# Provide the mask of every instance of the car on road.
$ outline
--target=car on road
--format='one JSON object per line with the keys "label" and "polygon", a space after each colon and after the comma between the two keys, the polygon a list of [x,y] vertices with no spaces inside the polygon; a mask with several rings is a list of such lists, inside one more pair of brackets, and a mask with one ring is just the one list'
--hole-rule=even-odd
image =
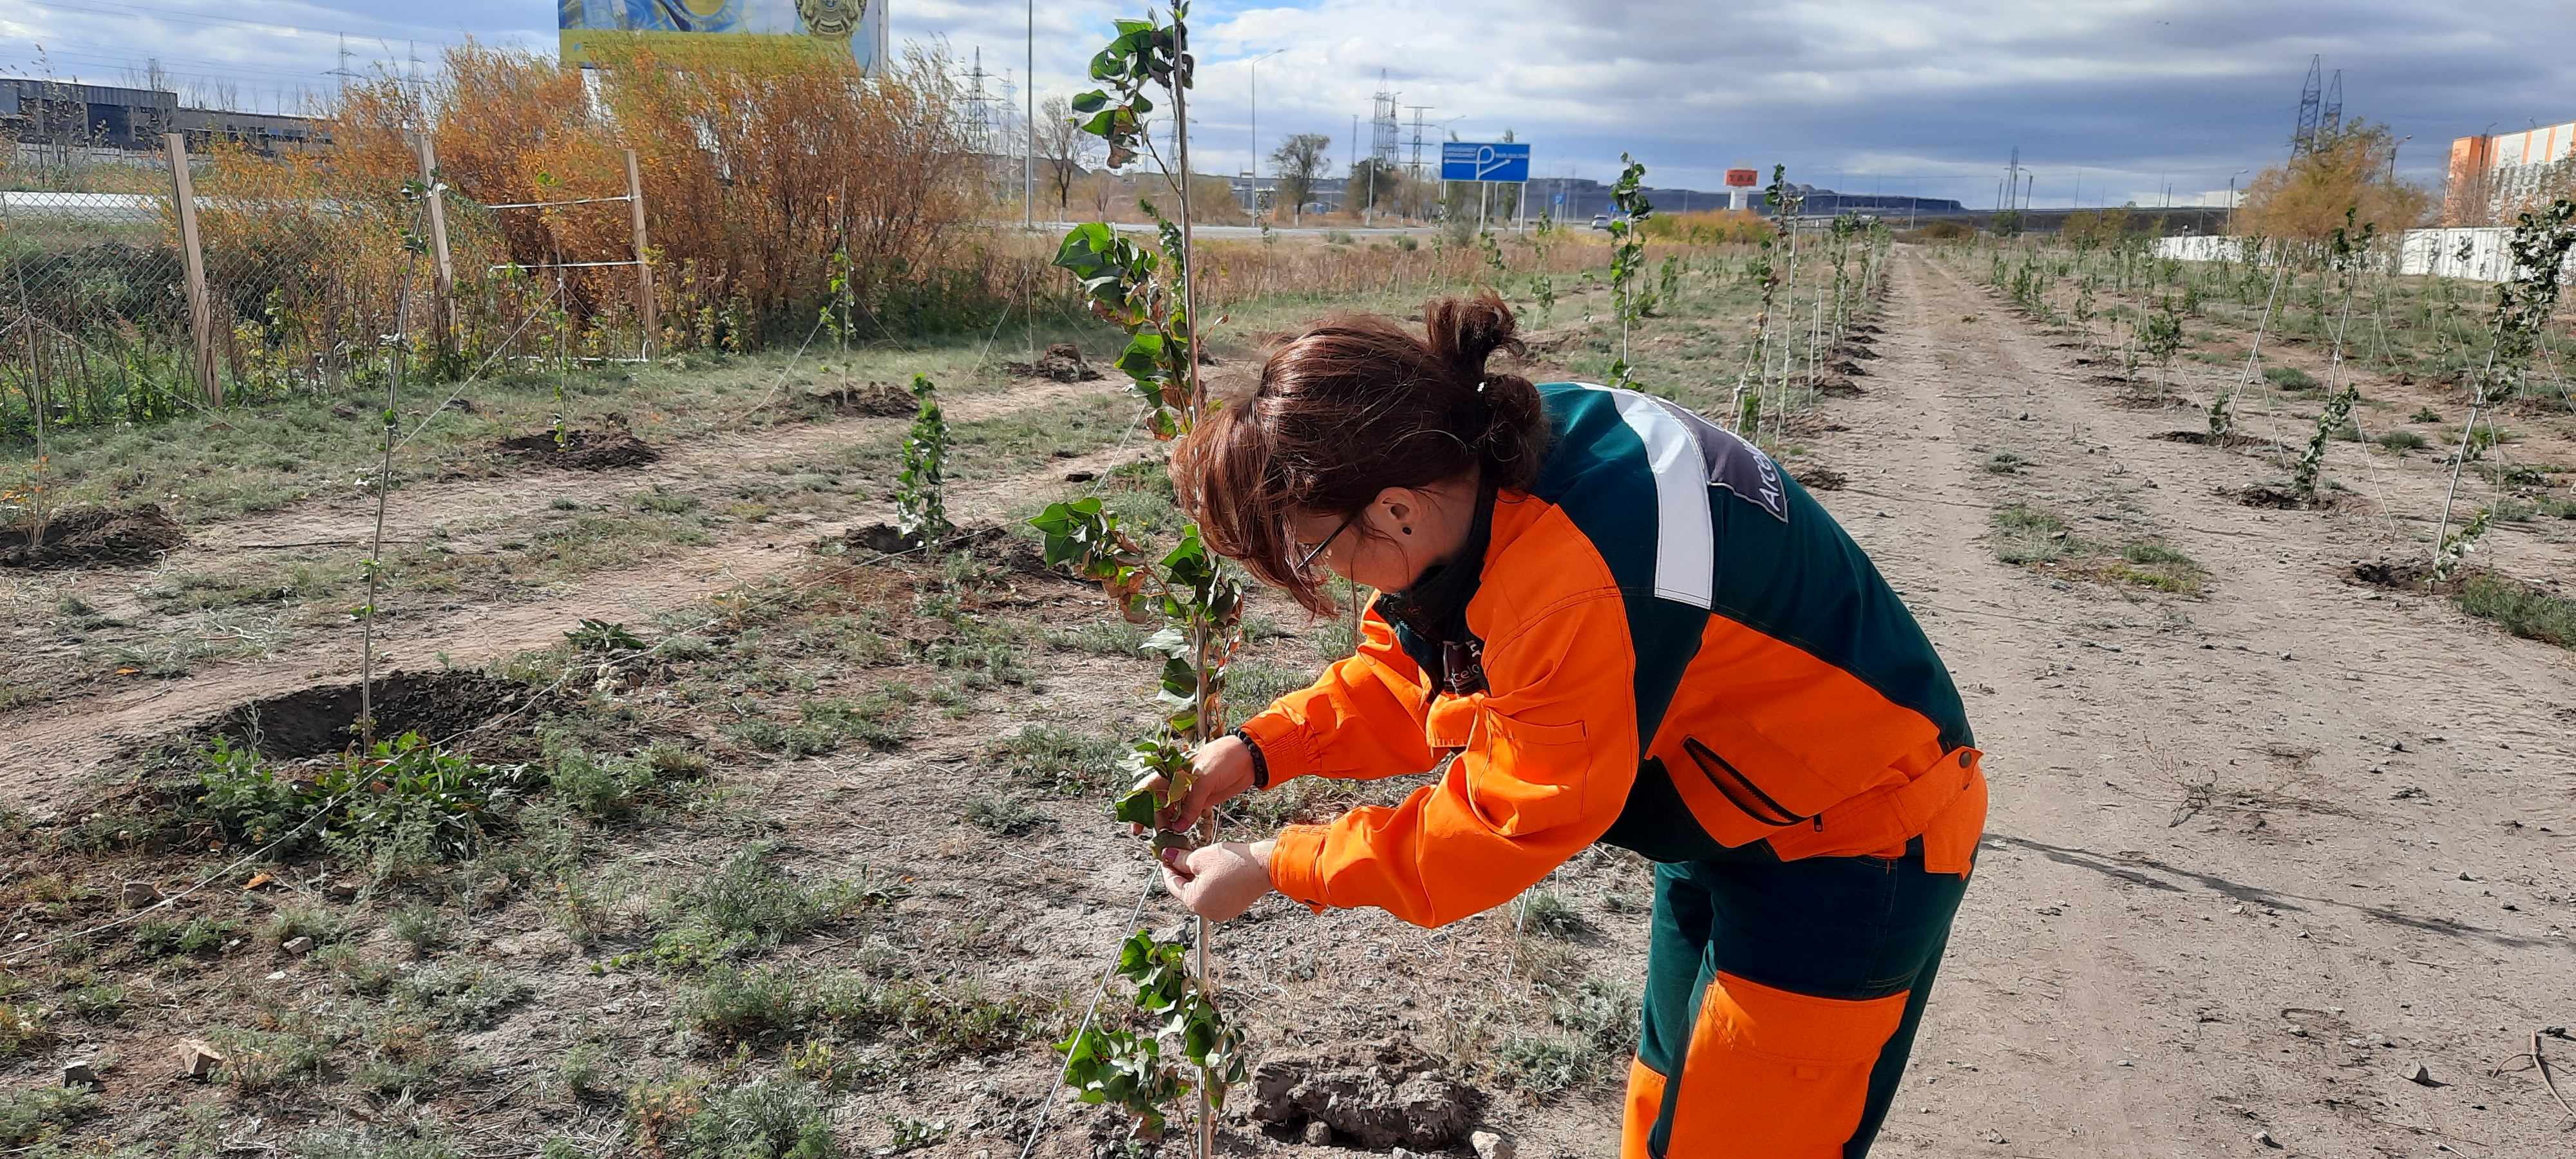
{"label": "car on road", "polygon": [[1613,219],[1610,214],[1595,214],[1591,220],[1590,228],[1596,230],[1607,230],[1610,226]]}

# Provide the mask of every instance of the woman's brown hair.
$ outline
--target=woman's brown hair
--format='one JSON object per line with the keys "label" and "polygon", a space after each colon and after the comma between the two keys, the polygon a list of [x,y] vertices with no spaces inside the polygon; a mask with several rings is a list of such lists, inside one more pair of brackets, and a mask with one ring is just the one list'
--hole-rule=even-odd
{"label": "woman's brown hair", "polygon": [[1296,567],[1289,519],[1293,513],[1346,516],[1362,511],[1386,488],[1415,488],[1468,476],[1497,489],[1526,489],[1540,473],[1548,435],[1540,395],[1527,378],[1485,369],[1495,350],[1524,353],[1510,308],[1491,291],[1467,298],[1442,298],[1426,303],[1421,337],[1383,316],[1352,314],[1329,317],[1279,346],[1266,361],[1254,392],[1225,401],[1176,447],[1171,468],[1180,505],[1199,522],[1205,543],[1321,615],[1334,609],[1320,582]]}

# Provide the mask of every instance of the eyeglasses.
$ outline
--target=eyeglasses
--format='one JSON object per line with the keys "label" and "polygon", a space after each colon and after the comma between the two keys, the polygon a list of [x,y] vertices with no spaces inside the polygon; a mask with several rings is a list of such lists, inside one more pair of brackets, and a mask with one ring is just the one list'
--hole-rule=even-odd
{"label": "eyeglasses", "polygon": [[1359,513],[1355,512],[1348,516],[1322,541],[1303,553],[1295,562],[1295,571],[1302,574],[1310,571],[1314,560],[1330,547],[1333,542],[1357,520]]}

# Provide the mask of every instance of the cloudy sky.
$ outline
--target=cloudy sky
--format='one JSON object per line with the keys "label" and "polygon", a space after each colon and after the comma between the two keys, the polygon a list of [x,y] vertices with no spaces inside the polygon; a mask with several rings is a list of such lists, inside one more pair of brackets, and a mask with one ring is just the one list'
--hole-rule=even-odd
{"label": "cloudy sky", "polygon": [[[1699,0],[1327,0],[1271,5],[1201,0],[1193,20],[1201,67],[1192,105],[1201,170],[1241,170],[1255,147],[1251,98],[1257,70],[1260,151],[1292,132],[1325,132],[1343,156],[1383,77],[1405,106],[1424,105],[1431,136],[1488,139],[1508,128],[1532,144],[1538,173],[1609,179],[1623,150],[1648,163],[1650,184],[1714,189],[1731,161],[1788,165],[1793,179],[1854,191],[1911,192],[1991,206],[2008,156],[2017,146],[2041,206],[2193,197],[2282,156],[2311,54],[2343,71],[2344,111],[2409,135],[2400,168],[2436,182],[2450,137],[2576,117],[2576,7],[2559,0],[2490,0],[2473,16],[2419,0],[1828,0],[1726,5]],[[329,89],[343,31],[357,69],[466,38],[552,50],[554,7],[546,0],[10,0],[0,8],[0,70],[115,83],[154,59],[186,89],[229,85],[242,104],[294,103],[297,91]],[[891,0],[893,40],[935,42],[1024,79],[1028,7],[958,0]],[[1061,0],[1035,11],[1038,93],[1071,93],[1112,17],[1137,5]]]}

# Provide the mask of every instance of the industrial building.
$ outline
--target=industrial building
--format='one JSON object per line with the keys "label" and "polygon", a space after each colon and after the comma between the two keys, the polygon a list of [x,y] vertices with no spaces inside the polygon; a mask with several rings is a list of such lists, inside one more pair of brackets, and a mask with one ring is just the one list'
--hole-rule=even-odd
{"label": "industrial building", "polygon": [[2478,226],[2504,224],[2539,200],[2568,194],[2576,168],[2566,162],[2576,150],[2576,121],[2512,132],[2466,136],[2452,141],[2448,187],[2443,210],[2444,226]]}
{"label": "industrial building", "polygon": [[0,135],[17,143],[18,153],[140,153],[160,150],[166,133],[185,132],[191,150],[206,151],[220,143],[245,147],[264,156],[329,141],[327,130],[310,118],[187,107],[171,91],[85,84],[46,79],[0,78]]}

